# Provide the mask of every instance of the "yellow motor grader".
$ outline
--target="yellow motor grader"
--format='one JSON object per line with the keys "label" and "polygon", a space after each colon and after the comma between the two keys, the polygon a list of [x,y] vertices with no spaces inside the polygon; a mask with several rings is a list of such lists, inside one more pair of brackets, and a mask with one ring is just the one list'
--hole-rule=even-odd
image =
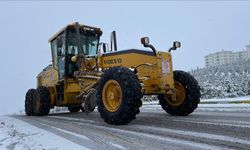
{"label": "yellow motor grader", "polygon": [[37,77],[37,88],[28,90],[25,97],[25,109],[26,115],[48,115],[50,109],[56,106],[68,107],[69,112],[77,112],[81,110],[88,113],[94,110],[97,104],[100,115],[106,123],[118,125],[126,124],[132,121],[140,111],[139,109],[142,104],[141,99],[143,95],[158,95],[159,103],[166,112],[172,115],[183,116],[188,115],[194,111],[200,101],[200,88],[195,78],[186,72],[182,71],[173,71],[171,51],[175,50],[182,45],[177,41],[173,42],[173,46],[166,52],[158,52],[149,42],[149,37],[144,37],[140,39],[144,47],[151,48],[147,50],[130,49],[117,51],[116,36],[114,31],[111,35],[111,42],[110,49],[108,44],[99,41],[102,34],[102,29],[85,25],[80,25],[78,22],[68,25],[55,34],[49,41],[51,45],[52,59],[52,64],[45,68]]}

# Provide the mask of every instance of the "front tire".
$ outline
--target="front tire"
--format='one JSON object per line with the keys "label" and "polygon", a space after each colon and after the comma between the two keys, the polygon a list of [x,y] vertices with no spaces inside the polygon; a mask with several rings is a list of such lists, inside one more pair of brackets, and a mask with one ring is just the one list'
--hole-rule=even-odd
{"label": "front tire", "polygon": [[168,99],[166,95],[160,95],[158,96],[159,102],[162,107],[165,111],[171,115],[180,116],[186,116],[193,112],[197,107],[199,102],[200,102],[200,96],[201,96],[200,92],[200,88],[196,79],[191,75],[186,72],[182,71],[174,71],[174,77],[176,93],[176,101],[172,101],[169,99]]}
{"label": "front tire", "polygon": [[33,102],[34,93],[37,91],[34,89],[29,89],[26,94],[25,99],[25,112],[27,116],[29,116],[34,115]]}
{"label": "front tire", "polygon": [[33,102],[34,114],[37,115],[41,116],[44,115],[48,115],[48,114],[50,110],[50,93],[48,88],[43,86],[39,86],[34,94],[34,104]]}
{"label": "front tire", "polygon": [[141,100],[142,96],[141,90],[141,86],[137,77],[130,69],[123,67],[115,67],[105,70],[97,87],[97,100],[98,110],[100,114],[104,121],[110,124],[119,125],[127,124],[136,118],[135,116],[140,112],[139,108],[142,104]]}

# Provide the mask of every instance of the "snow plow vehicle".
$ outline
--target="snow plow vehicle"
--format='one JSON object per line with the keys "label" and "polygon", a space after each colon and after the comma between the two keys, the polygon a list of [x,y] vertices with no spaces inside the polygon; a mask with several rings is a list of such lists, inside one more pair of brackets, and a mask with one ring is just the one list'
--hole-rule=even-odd
{"label": "snow plow vehicle", "polygon": [[177,41],[173,42],[173,46],[166,52],[157,51],[149,42],[149,37],[144,37],[140,39],[143,46],[151,50],[141,50],[135,49],[121,50],[117,51],[116,36],[112,31],[110,49],[108,48],[108,44],[99,41],[103,31],[99,28],[83,25],[76,22],[68,25],[55,34],[49,41],[51,45],[52,60],[52,64],[45,68],[37,77],[37,89],[28,89],[25,99],[25,111],[28,116],[34,115],[39,116],[48,115],[51,108],[58,106],[68,107],[69,112],[77,112],[81,110],[88,113],[94,110],[97,105],[100,115],[106,123],[118,125],[127,124],[134,120],[140,111],[139,109],[142,105],[141,98],[145,95],[158,95],[159,103],[165,111],[171,115],[182,116],[188,115],[194,111],[200,101],[200,89],[198,83],[195,78],[188,73],[183,71],[173,71],[171,51],[180,47],[181,43]]}

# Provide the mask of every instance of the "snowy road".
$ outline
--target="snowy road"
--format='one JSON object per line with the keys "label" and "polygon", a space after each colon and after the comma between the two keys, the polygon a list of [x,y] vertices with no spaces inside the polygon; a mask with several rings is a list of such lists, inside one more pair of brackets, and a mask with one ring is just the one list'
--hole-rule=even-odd
{"label": "snowy road", "polygon": [[186,117],[176,117],[170,116],[163,111],[159,105],[145,105],[141,108],[141,112],[137,117],[137,119],[128,125],[120,126],[114,126],[104,123],[96,110],[88,116],[82,113],[69,114],[71,113],[50,114],[49,116],[41,117],[13,116],[13,117],[24,121],[70,141],[85,148],[94,149],[153,149],[151,150],[160,149],[186,149],[210,149],[214,150],[219,149],[250,149],[250,113],[249,108],[243,108],[244,111],[238,111],[242,108],[234,109],[230,109],[219,107],[206,107],[206,105],[200,105],[198,109],[191,115]]}

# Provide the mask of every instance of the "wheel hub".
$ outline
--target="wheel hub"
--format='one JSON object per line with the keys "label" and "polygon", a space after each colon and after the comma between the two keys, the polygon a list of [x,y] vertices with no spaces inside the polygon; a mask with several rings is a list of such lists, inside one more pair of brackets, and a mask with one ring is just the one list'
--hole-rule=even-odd
{"label": "wheel hub", "polygon": [[181,105],[184,101],[186,96],[186,92],[185,88],[180,82],[176,81],[175,80],[174,87],[175,85],[176,99],[167,98],[168,103],[173,106],[177,106]]}
{"label": "wheel hub", "polygon": [[117,81],[115,80],[110,80],[106,82],[103,89],[102,94],[102,100],[106,109],[111,112],[114,112],[118,110],[121,104],[122,100],[122,91],[121,87]]}

